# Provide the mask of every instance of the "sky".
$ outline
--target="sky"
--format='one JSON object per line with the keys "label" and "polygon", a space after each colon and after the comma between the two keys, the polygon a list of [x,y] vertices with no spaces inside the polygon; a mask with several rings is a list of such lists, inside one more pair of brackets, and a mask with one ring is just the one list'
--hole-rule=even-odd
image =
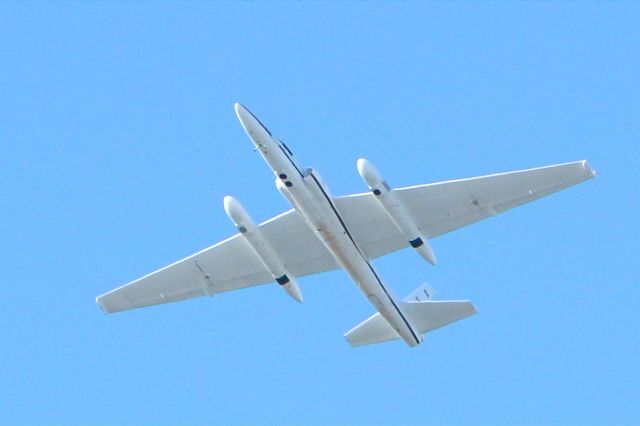
{"label": "sky", "polygon": [[[640,380],[638,182],[640,90],[640,5],[635,2],[466,2],[341,3],[1,2],[0,7],[0,283],[0,425],[514,425],[638,425]],[[305,302],[298,305],[274,284],[106,316],[95,303],[96,296],[232,235],[235,231],[221,204],[225,194],[237,197],[256,221],[263,221],[289,208],[274,186],[274,177],[248,139],[233,112],[234,101],[245,105],[297,154],[298,161],[319,171],[335,196],[366,191],[355,165],[361,155],[373,162],[392,186],[404,186],[587,159],[598,173],[596,179],[431,241],[439,263],[434,268],[408,249],[373,262],[388,285],[403,296],[427,280],[443,299],[471,299],[479,314],[428,334],[424,343],[412,349],[400,341],[352,349],[342,335],[374,311],[342,270],[299,279]]]}

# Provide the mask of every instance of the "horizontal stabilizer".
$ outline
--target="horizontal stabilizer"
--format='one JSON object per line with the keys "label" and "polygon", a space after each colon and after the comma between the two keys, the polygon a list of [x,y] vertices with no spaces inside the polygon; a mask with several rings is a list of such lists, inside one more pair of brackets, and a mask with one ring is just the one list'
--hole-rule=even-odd
{"label": "horizontal stabilizer", "polygon": [[[402,307],[411,321],[421,334],[441,327],[475,314],[476,310],[471,302],[467,300],[460,301],[435,301],[403,302]],[[346,333],[344,338],[354,347],[377,343],[400,338],[391,326],[378,312],[372,316]]]}
{"label": "horizontal stabilizer", "polygon": [[410,319],[416,326],[420,333],[425,333],[444,326],[456,321],[469,317],[477,312],[471,302],[467,300],[461,301],[439,301],[411,302],[403,303],[403,307]]}

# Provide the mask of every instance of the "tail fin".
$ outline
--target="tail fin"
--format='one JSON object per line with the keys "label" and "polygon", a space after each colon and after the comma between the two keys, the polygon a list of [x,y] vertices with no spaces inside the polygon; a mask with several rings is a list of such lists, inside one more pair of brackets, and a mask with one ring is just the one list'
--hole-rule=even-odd
{"label": "tail fin", "polygon": [[[466,318],[476,313],[475,308],[469,300],[452,301],[406,301],[402,302],[402,308],[416,328],[421,334],[444,326],[456,321]],[[355,347],[370,344],[377,343],[400,338],[391,326],[380,314],[376,313],[372,316],[346,333],[345,337],[350,344]],[[406,300],[417,300],[410,295]],[[413,292],[420,292],[424,286]]]}
{"label": "tail fin", "polygon": [[425,282],[419,287],[402,300],[403,302],[407,302],[426,301],[431,300],[435,297],[436,291],[430,286],[428,282]]}

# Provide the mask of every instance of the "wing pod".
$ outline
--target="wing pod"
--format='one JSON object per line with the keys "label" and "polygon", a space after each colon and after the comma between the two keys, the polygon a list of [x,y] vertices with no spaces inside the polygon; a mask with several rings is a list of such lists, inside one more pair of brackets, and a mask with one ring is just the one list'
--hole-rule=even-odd
{"label": "wing pod", "polygon": [[230,196],[224,197],[224,208],[227,214],[245,240],[247,241],[257,256],[278,284],[293,298],[298,302],[302,302],[303,298],[296,279],[288,273],[282,261],[262,234],[260,228],[256,225],[238,200]]}
{"label": "wing pod", "polygon": [[367,159],[361,158],[357,160],[357,168],[360,175],[397,228],[405,237],[418,254],[434,266],[436,263],[436,259],[432,249],[428,241],[421,233],[416,223],[411,216],[404,205],[398,200],[393,190],[382,177],[376,168]]}

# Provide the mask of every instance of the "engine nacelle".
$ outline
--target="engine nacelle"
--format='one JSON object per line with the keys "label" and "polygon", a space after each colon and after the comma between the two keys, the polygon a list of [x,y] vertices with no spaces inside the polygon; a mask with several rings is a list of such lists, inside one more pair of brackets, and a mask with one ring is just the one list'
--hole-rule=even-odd
{"label": "engine nacelle", "polygon": [[397,198],[393,190],[382,177],[376,168],[367,159],[361,158],[357,160],[357,168],[360,175],[391,220],[408,241],[411,246],[426,260],[435,266],[436,260],[433,251],[426,238],[422,236],[417,225],[403,204]]}

